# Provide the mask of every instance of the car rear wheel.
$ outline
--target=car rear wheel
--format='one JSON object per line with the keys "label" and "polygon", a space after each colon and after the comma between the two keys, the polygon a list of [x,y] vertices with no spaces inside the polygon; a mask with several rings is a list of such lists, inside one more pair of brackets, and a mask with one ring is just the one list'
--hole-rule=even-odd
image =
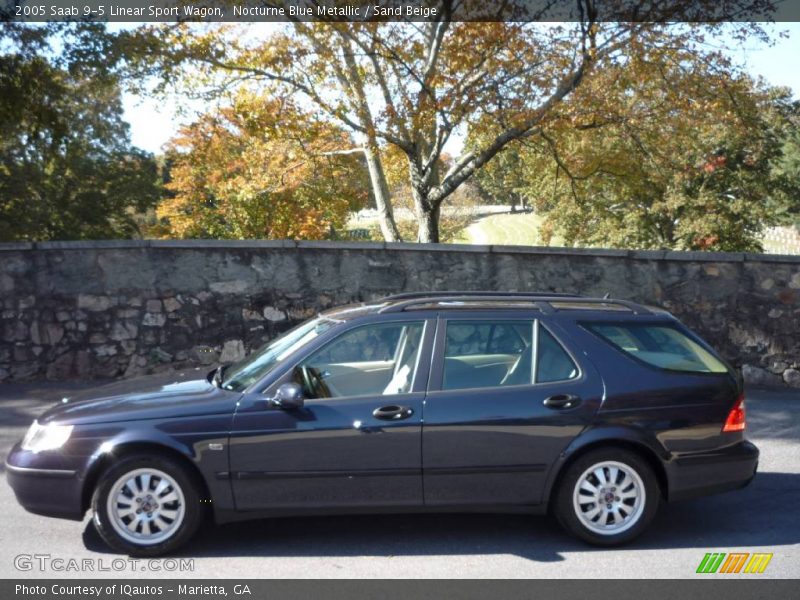
{"label": "car rear wheel", "polygon": [[589,543],[602,546],[612,546],[627,543],[642,533],[654,518],[660,502],[660,491],[657,479],[648,463],[636,453],[616,448],[606,448],[592,451],[581,457],[568,467],[556,495],[555,513],[559,521],[567,531]]}
{"label": "car rear wheel", "polygon": [[136,455],[123,458],[111,466],[102,476],[95,490],[92,501],[95,527],[105,542],[112,548],[133,556],[156,556],[171,552],[188,541],[198,528],[201,514],[198,487],[194,480],[179,463],[171,459],[147,455]]}

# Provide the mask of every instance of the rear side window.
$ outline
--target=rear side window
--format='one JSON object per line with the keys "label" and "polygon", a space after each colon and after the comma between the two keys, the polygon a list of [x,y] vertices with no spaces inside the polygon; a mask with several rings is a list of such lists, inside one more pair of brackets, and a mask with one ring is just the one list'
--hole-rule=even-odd
{"label": "rear side window", "polygon": [[524,326],[509,322],[492,323],[484,322],[454,322],[448,323],[446,355],[507,354],[518,354],[524,350],[530,342],[530,321]]}
{"label": "rear side window", "polygon": [[677,329],[669,325],[625,324],[607,324],[588,324],[587,328],[623,351],[649,364],[660,368],[677,371],[707,373],[725,373],[729,370],[722,361],[702,346]]}
{"label": "rear side window", "polygon": [[[447,322],[442,388],[446,390],[512,386],[568,380],[578,376],[578,368],[562,346],[545,328],[533,320],[519,320],[510,322],[468,321],[451,321]],[[538,340],[538,351],[534,360],[535,341]],[[535,365],[535,379],[532,374]]]}
{"label": "rear side window", "polygon": [[447,321],[444,366],[443,389],[460,389],[494,387],[509,385],[531,384],[533,320],[508,322],[484,321]]}

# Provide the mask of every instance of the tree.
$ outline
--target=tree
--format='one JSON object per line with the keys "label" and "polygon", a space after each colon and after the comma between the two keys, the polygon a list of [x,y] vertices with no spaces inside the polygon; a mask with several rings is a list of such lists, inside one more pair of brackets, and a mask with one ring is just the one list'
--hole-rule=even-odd
{"label": "tree", "polygon": [[171,181],[165,186],[174,196],[161,202],[156,213],[163,223],[154,231],[169,237],[255,238],[286,238],[319,239],[327,237],[333,229],[342,228],[350,211],[361,209],[368,199],[366,169],[358,156],[335,154],[333,150],[349,143],[348,136],[340,130],[301,111],[288,100],[265,97],[241,90],[232,105],[202,116],[196,122],[182,128],[172,141],[168,152]]}
{"label": "tree", "polygon": [[783,102],[781,114],[784,130],[782,137],[782,145],[780,157],[775,164],[772,173],[777,178],[783,183],[782,187],[786,196],[797,199],[795,203],[785,206],[781,214],[782,220],[800,228],[800,102]]}
{"label": "tree", "polygon": [[[0,32],[0,201],[0,240],[86,239],[128,237],[138,233],[132,214],[150,207],[160,195],[156,165],[151,156],[129,145],[128,125],[123,120],[119,85],[116,77],[103,62],[102,54],[107,48],[103,28],[96,25],[25,27],[4,23]],[[57,54],[49,42],[56,33],[60,37],[61,51]]]}
{"label": "tree", "polygon": [[[651,49],[678,47],[713,60],[718,53],[701,44],[708,27],[693,25],[669,26],[668,21],[716,19],[743,19],[753,11],[768,15],[773,3],[766,0],[728,0],[724,2],[609,0],[599,5],[592,0],[573,2],[575,22],[556,25],[513,22],[450,22],[453,8],[465,3],[441,0],[439,18],[426,23],[295,23],[291,31],[257,39],[233,28],[147,27],[123,38],[131,65],[138,73],[157,74],[172,82],[177,71],[187,74],[195,88],[211,94],[241,81],[260,82],[301,97],[327,118],[336,120],[357,135],[369,169],[371,185],[387,241],[400,238],[392,214],[392,201],[381,157],[388,147],[397,147],[406,158],[408,179],[419,224],[418,241],[437,242],[441,204],[462,184],[512,142],[535,137],[554,118],[564,118],[568,97],[613,65],[623,64],[634,52],[644,56]],[[439,167],[445,146],[455,131],[475,130],[490,117],[493,135],[484,135],[482,145],[473,145],[443,173]],[[733,35],[762,32],[758,25],[740,23]]]}
{"label": "tree", "polygon": [[525,189],[526,183],[521,147],[519,144],[510,144],[494,158],[475,174],[475,180],[483,196],[492,204],[510,204],[513,213],[518,203],[522,211],[527,210],[527,193]]}
{"label": "tree", "polygon": [[[637,78],[639,89],[632,95],[627,82],[617,85],[622,73],[609,72],[603,87],[607,104],[598,104],[589,122],[603,121],[605,126],[580,130],[558,124],[542,133],[543,142],[520,147],[523,187],[545,219],[545,232],[556,233],[571,244],[639,248],[661,248],[689,250],[759,251],[759,236],[764,227],[778,223],[799,206],[797,176],[780,171],[787,135],[794,129],[787,116],[788,91],[757,88],[747,77],[730,78],[725,71],[716,74],[706,62],[689,62],[688,57],[677,56],[671,68],[681,73],[664,73],[676,85],[667,91],[651,79]],[[675,110],[685,102],[691,109]],[[627,74],[639,67],[627,65]]]}

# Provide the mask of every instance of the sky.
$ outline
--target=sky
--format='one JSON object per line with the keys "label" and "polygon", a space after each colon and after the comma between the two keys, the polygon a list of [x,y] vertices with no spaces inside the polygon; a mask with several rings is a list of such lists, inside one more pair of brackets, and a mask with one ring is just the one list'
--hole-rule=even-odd
{"label": "sky", "polygon": [[[729,51],[731,57],[753,76],[762,76],[770,85],[791,87],[796,99],[800,99],[800,70],[796,61],[800,54],[800,23],[779,23],[773,27],[774,44],[770,47],[754,41]],[[126,120],[131,124],[131,137],[134,145],[157,154],[161,152],[162,147],[177,131],[183,117],[178,117],[171,102],[138,97],[127,92],[123,98]],[[454,138],[452,144],[446,150],[452,155],[457,156],[460,152],[461,139]],[[787,37],[779,37],[777,32],[784,32]]]}

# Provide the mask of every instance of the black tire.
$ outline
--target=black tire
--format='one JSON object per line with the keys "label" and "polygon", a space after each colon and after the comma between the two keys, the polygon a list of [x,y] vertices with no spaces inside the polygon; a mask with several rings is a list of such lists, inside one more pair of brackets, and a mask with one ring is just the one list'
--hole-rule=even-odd
{"label": "black tire", "polygon": [[[196,532],[202,519],[200,487],[197,478],[174,459],[148,454],[135,454],[123,457],[113,463],[100,477],[92,498],[93,522],[100,536],[112,549],[136,557],[154,557],[170,553],[185,544]],[[117,482],[140,469],[160,471],[170,477],[182,493],[183,501],[163,505],[173,508],[183,505],[182,517],[169,523],[161,534],[169,537],[155,542],[127,539],[117,531],[109,513],[109,495]],[[161,492],[167,497],[170,492]],[[130,501],[133,506],[134,497]]]}
{"label": "black tire", "polygon": [[[655,474],[646,460],[634,452],[619,448],[609,447],[590,451],[569,466],[561,479],[555,494],[553,512],[564,529],[574,536],[590,544],[600,546],[616,546],[628,543],[645,531],[657,513],[661,498],[661,490]],[[638,505],[635,499],[621,499],[617,496],[610,500],[611,504],[591,503],[592,492],[584,491],[578,498],[588,500],[577,504],[590,514],[599,507],[600,513],[594,525],[595,529],[610,529],[601,533],[588,527],[576,509],[574,495],[577,487],[591,468],[604,463],[619,463],[629,470],[629,481],[633,482],[633,487],[618,474],[617,481],[624,483],[628,495],[633,493],[634,487],[644,489]],[[589,486],[596,483],[596,490],[605,490],[607,495],[598,493],[593,497],[609,498],[617,488],[610,480],[610,471],[601,469],[605,482],[590,474]],[[618,519],[621,514],[623,519],[618,526],[608,522],[615,517],[609,513],[616,507],[622,509],[615,512]],[[631,520],[626,523],[624,519],[626,511]],[[640,481],[633,481],[637,475]],[[621,528],[616,532],[615,527]]]}

